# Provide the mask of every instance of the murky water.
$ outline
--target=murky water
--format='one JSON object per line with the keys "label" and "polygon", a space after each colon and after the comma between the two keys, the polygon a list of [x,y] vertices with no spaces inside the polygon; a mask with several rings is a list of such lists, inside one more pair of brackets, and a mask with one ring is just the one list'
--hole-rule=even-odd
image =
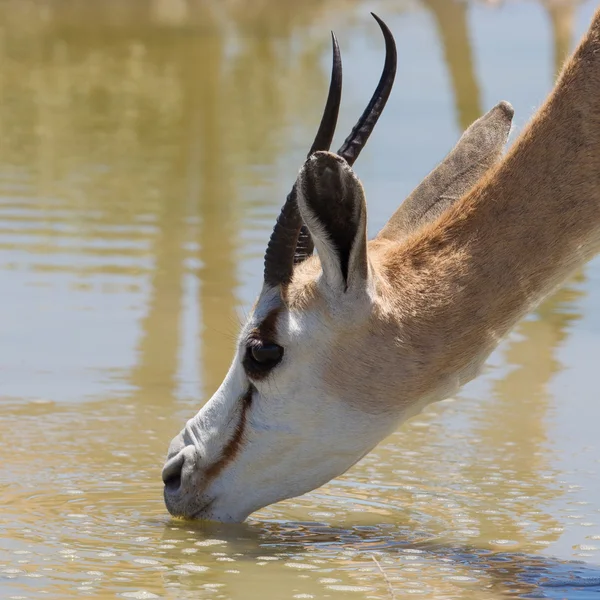
{"label": "murky water", "polygon": [[239,317],[259,289],[264,245],[320,117],[329,71],[329,28],[337,30],[347,71],[339,137],[349,130],[375,85],[383,58],[381,35],[367,12],[376,9],[397,35],[400,61],[396,89],[380,124],[356,168],[368,189],[371,233],[377,231],[402,198],[452,145],[464,127],[503,97],[515,104],[518,130],[550,89],[557,66],[587,26],[595,2],[509,2],[500,7],[441,0],[415,2],[130,0],[32,2],[7,0],[0,7],[0,534],[0,598],[124,597],[129,598],[332,598],[387,599],[414,595],[445,599],[517,597],[590,598],[600,595],[600,406],[596,392],[597,355],[600,344],[600,261],[594,261],[517,328],[491,359],[486,373],[454,399],[432,407],[401,429],[343,477],[306,496],[262,510],[241,526],[172,521],[163,506],[160,472],[169,440],[219,384],[228,366]]}

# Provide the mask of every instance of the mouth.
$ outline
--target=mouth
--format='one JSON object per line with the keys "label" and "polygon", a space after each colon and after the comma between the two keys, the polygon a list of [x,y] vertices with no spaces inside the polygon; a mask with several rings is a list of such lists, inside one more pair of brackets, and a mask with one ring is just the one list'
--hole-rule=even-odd
{"label": "mouth", "polygon": [[[213,503],[214,503],[215,499],[214,498],[207,502],[199,509],[190,516],[189,519],[193,520],[198,519],[202,519],[203,517],[201,515],[209,510]],[[210,519],[204,518],[205,520],[209,520]]]}
{"label": "mouth", "polygon": [[199,506],[186,502],[184,497],[178,494],[170,492],[165,485],[164,496],[165,504],[171,516],[187,520],[212,520],[206,515],[215,502],[215,498],[210,499]]}
{"label": "mouth", "polygon": [[172,516],[187,519],[201,519],[208,512],[215,501],[215,497],[207,500],[197,496],[190,487],[191,484],[189,469],[184,468],[186,464],[186,453],[182,451],[178,454],[167,461],[162,471],[162,477],[164,484],[164,489],[163,493],[166,506]]}

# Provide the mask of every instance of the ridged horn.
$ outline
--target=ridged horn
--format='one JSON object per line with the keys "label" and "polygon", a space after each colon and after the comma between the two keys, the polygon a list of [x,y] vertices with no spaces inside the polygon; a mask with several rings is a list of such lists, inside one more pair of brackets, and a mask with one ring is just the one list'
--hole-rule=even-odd
{"label": "ridged horn", "polygon": [[[291,279],[294,264],[300,262],[313,253],[314,244],[307,228],[303,226],[302,219],[299,213],[296,200],[296,190],[295,185],[287,198],[277,220],[266,250],[264,262],[264,283],[271,287],[288,284]],[[318,151],[329,150],[335,130],[341,100],[342,80],[342,67],[340,50],[336,37],[332,31],[333,60],[329,90],[326,104],[318,130],[307,157]]]}
{"label": "ridged horn", "polygon": [[[397,67],[397,54],[395,41],[391,32],[385,23],[375,14],[371,13],[381,28],[386,46],[386,57],[383,70],[377,87],[367,107],[338,152],[351,166],[355,162],[373,130],[386,104],[392,89]],[[307,227],[304,223],[300,230],[294,264],[300,263],[313,253],[314,243]],[[314,148],[309,155],[319,148]]]}
{"label": "ridged horn", "polygon": [[[286,285],[291,280],[294,264],[298,264],[313,253],[314,244],[308,228],[303,223],[297,206],[295,185],[289,194],[278,218],[267,248],[265,256],[264,283],[269,286]],[[394,38],[386,24],[375,14],[371,13],[381,29],[385,40],[386,56],[383,70],[377,87],[368,105],[337,153],[351,165],[355,162],[372,132],[387,102],[394,82],[397,65],[397,52]],[[318,132],[307,156],[311,156],[316,151],[329,149],[333,136],[337,119],[341,97],[342,69],[339,47],[334,34],[332,32],[333,52],[333,62],[330,86],[326,105]]]}
{"label": "ridged horn", "polygon": [[394,82],[397,65],[397,52],[394,38],[389,28],[376,14],[371,13],[381,29],[384,37],[386,49],[386,56],[383,70],[377,87],[368,105],[337,153],[347,161],[349,165],[353,165],[364,147],[376,124],[388,100]]}

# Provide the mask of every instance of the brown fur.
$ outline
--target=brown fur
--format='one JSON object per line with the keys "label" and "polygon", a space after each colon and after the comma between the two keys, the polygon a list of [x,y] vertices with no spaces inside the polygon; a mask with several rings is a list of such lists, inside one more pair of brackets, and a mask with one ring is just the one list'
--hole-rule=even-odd
{"label": "brown fur", "polygon": [[[598,10],[589,31],[564,69],[551,95],[501,163],[486,174],[476,186],[436,220],[401,241],[376,240],[369,242],[369,260],[376,285],[375,307],[368,322],[340,329],[335,346],[344,350],[332,356],[324,377],[332,388],[356,390],[356,398],[368,398],[375,410],[385,409],[391,398],[405,398],[407,403],[427,396],[433,388],[458,387],[473,377],[482,362],[516,322],[600,248],[600,14]],[[315,280],[320,270],[317,258],[310,259],[296,270],[286,296],[289,310],[324,310]]]}
{"label": "brown fur", "polygon": [[249,340],[256,340],[265,343],[272,343],[276,341],[277,337],[277,321],[281,311],[281,307],[276,307],[269,312],[259,325],[250,331],[248,336]]}

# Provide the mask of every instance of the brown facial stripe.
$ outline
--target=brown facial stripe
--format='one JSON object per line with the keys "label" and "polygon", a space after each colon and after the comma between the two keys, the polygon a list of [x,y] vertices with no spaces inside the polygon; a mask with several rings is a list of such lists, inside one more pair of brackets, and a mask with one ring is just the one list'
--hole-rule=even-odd
{"label": "brown facial stripe", "polygon": [[225,447],[220,458],[207,469],[205,473],[205,484],[209,481],[217,476],[227,465],[233,461],[243,444],[243,437],[247,419],[247,413],[251,404],[253,389],[251,385],[242,399],[241,413],[233,435]]}
{"label": "brown facial stripe", "polygon": [[262,322],[256,327],[249,332],[249,340],[256,340],[267,343],[275,342],[277,330],[276,329],[277,319],[282,309],[281,307],[276,307],[270,311]]}

